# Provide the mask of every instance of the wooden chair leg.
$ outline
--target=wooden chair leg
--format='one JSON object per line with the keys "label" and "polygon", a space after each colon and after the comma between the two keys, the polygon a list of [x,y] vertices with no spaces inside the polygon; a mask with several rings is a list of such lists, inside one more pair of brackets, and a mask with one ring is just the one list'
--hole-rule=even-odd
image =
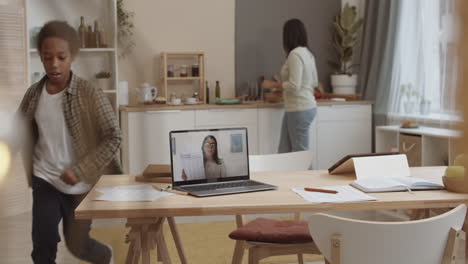
{"label": "wooden chair leg", "polygon": [[339,235],[333,235],[330,240],[331,254],[331,263],[334,264],[341,264],[341,236]]}
{"label": "wooden chair leg", "polygon": [[298,260],[298,264],[304,264],[303,255],[304,254],[297,254]]}
{"label": "wooden chair leg", "polygon": [[182,244],[179,233],[177,227],[174,217],[168,217],[167,219],[169,224],[174,241],[175,245],[177,249],[181,264],[186,264],[188,263],[187,260]]}
{"label": "wooden chair leg", "polygon": [[259,253],[257,248],[253,247],[249,249],[248,264],[259,264]]}
{"label": "wooden chair leg", "polygon": [[232,262],[232,264],[241,264],[242,262],[245,249],[245,241],[237,240],[235,246]]}

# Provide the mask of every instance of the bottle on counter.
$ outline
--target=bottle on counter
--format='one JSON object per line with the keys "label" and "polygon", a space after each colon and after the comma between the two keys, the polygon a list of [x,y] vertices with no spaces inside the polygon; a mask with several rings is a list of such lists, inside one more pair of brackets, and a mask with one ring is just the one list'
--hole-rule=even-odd
{"label": "bottle on counter", "polygon": [[220,86],[219,81],[216,81],[215,92],[215,97],[216,99],[220,99]]}
{"label": "bottle on counter", "polygon": [[79,36],[80,40],[80,48],[86,48],[87,34],[86,26],[85,26],[84,22],[84,18],[82,15],[80,18],[80,25],[78,29]]}
{"label": "bottle on counter", "polygon": [[96,47],[94,45],[94,36],[93,32],[92,27],[91,25],[88,25],[87,36],[86,44],[86,48],[92,48]]}
{"label": "bottle on counter", "polygon": [[206,99],[206,103],[209,104],[210,102],[210,95],[209,90],[208,81],[206,81],[206,87],[205,85],[206,91],[206,95],[205,93]]}
{"label": "bottle on counter", "polygon": [[100,34],[98,26],[98,21],[96,20],[95,19],[94,24],[93,38],[94,46],[97,48],[101,47],[100,46]]}

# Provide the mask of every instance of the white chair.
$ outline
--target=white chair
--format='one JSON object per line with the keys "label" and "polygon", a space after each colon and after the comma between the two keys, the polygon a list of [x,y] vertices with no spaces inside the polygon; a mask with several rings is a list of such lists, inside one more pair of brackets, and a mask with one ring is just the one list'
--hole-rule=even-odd
{"label": "white chair", "polygon": [[[270,244],[263,241],[256,241],[237,238],[232,263],[235,264],[240,264],[242,261],[244,250],[249,249],[249,264],[254,264],[259,262],[259,260],[270,256],[298,254],[299,263],[303,263],[302,253],[320,254],[313,242],[282,243],[282,241],[272,241]],[[296,152],[262,155],[249,155],[249,166],[250,172],[273,171],[298,171],[307,170],[310,166],[312,159],[312,152],[308,150]],[[237,214],[236,219],[238,230],[244,225],[245,221],[244,216]],[[296,212],[294,220],[299,220],[300,215]],[[265,219],[258,218],[250,222],[259,221],[265,221]],[[296,226],[292,228],[297,228],[297,224]]]}
{"label": "white chair", "polygon": [[309,149],[304,151],[293,152],[287,153],[274,154],[258,155],[249,155],[249,166],[250,172],[273,171],[298,171],[305,170],[309,169],[312,159],[312,153]]}
{"label": "white chair", "polygon": [[[461,229],[463,225],[467,209],[465,205],[460,205],[454,209],[448,212],[434,217],[416,221],[390,222],[365,221],[346,218],[325,214],[315,214],[309,218],[309,229],[316,245],[327,260],[333,264],[404,264],[408,263],[441,264],[455,263],[456,252],[465,250],[462,242],[465,238],[465,234]],[[464,264],[464,251],[460,256]]]}

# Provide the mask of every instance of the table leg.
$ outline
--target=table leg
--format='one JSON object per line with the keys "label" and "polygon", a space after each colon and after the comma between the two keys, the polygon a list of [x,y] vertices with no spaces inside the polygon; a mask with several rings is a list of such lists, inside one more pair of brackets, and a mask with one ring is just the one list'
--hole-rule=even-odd
{"label": "table leg", "polygon": [[141,255],[142,264],[150,264],[150,253],[152,249],[159,248],[159,255],[164,264],[171,264],[170,259],[163,235],[162,227],[165,219],[163,216],[159,218],[150,218],[128,219],[126,226],[130,228],[130,232],[127,234],[126,243],[130,243],[128,253],[127,252],[126,264],[138,264]]}
{"label": "table leg", "polygon": [[167,219],[169,224],[174,241],[178,252],[181,263],[182,264],[186,264],[188,263],[186,258],[184,250],[182,244],[174,217],[168,217]]}

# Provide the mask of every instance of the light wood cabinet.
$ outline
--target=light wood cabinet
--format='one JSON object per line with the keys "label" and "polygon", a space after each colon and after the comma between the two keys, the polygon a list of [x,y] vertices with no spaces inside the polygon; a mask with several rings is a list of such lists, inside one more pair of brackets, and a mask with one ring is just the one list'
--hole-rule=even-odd
{"label": "light wood cabinet", "polygon": [[[161,64],[160,69],[160,74],[162,89],[161,97],[166,97],[167,101],[166,102],[170,104],[170,99],[171,93],[175,93],[178,98],[185,97],[192,97],[195,91],[199,94],[199,103],[206,103],[205,86],[205,56],[203,52],[162,52],[160,60]],[[198,65],[198,74],[193,75],[193,66],[194,64]],[[181,76],[181,67],[185,65],[186,76]],[[173,74],[169,74],[170,71]]]}

